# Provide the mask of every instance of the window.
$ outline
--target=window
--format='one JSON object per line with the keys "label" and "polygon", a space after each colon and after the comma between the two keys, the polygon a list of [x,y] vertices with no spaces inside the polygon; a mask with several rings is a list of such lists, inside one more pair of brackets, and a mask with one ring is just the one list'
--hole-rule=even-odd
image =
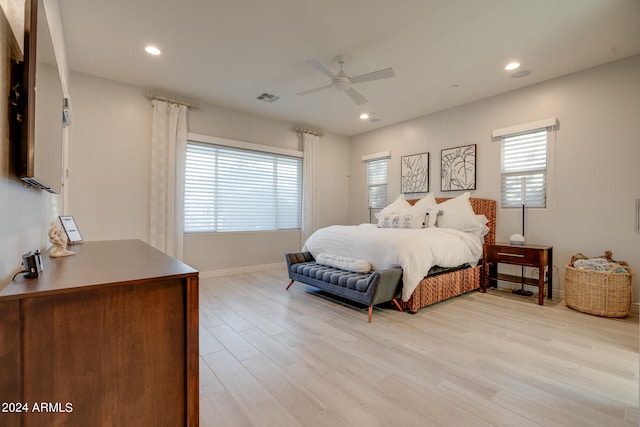
{"label": "window", "polygon": [[297,157],[191,141],[187,143],[185,174],[184,232],[216,232],[299,229],[301,225],[302,159]]}
{"label": "window", "polygon": [[366,161],[367,168],[368,206],[371,209],[379,209],[384,208],[387,204],[387,172],[388,158],[384,158],[374,159]]}
{"label": "window", "polygon": [[502,170],[501,183],[501,207],[520,207],[524,204],[528,207],[546,207],[547,177],[547,129],[537,130],[516,135],[502,136],[501,153]]}

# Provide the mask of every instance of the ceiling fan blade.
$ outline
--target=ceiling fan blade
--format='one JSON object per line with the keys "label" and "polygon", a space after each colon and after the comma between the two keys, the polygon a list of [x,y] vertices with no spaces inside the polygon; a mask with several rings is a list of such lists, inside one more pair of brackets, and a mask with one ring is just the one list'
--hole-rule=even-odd
{"label": "ceiling fan blade", "polygon": [[364,103],[368,102],[366,98],[362,95],[355,89],[352,87],[345,90],[345,93],[358,105],[364,104]]}
{"label": "ceiling fan blade", "polygon": [[351,83],[355,84],[356,83],[366,82],[370,81],[395,77],[395,73],[391,67],[384,69],[353,77],[350,78]]}
{"label": "ceiling fan blade", "polygon": [[323,64],[316,60],[308,60],[307,63],[309,64],[317,70],[321,72],[327,76],[332,80],[337,79],[337,75],[336,75],[324,66]]}
{"label": "ceiling fan blade", "polygon": [[331,88],[332,84],[328,84],[330,85],[327,85],[319,87],[301,92],[298,92],[297,95],[303,96],[307,95],[324,90],[330,88]]}

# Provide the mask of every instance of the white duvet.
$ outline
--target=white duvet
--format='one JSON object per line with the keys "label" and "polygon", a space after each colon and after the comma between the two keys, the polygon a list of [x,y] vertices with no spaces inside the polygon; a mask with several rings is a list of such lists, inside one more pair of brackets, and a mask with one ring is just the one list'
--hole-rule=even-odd
{"label": "white duvet", "polygon": [[331,226],[317,230],[309,237],[304,246],[314,257],[321,253],[325,253],[366,260],[370,262],[375,270],[403,267],[403,279],[402,300],[407,301],[419,283],[433,266],[454,267],[466,263],[475,267],[482,255],[482,239],[474,234],[446,228],[397,229],[391,228],[379,228],[373,224],[364,224],[357,226]]}

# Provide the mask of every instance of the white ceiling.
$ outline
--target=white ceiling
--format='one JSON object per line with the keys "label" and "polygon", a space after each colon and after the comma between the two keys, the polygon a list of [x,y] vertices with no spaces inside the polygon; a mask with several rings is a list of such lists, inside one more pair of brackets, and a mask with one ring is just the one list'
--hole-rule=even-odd
{"label": "white ceiling", "polygon": [[[69,66],[71,70],[138,86],[155,93],[247,112],[348,136],[452,107],[640,53],[640,0],[256,0],[60,0]],[[317,59],[337,74],[339,67],[335,58],[339,53],[349,55],[344,71],[353,76],[392,66],[397,77],[354,86],[370,101],[358,107],[346,94],[331,89],[302,97],[295,93],[330,83],[329,79],[304,61]],[[531,74],[523,78],[514,78],[502,68],[515,59]],[[155,58],[143,52],[146,44],[157,45],[164,54]],[[255,99],[264,91],[281,97],[272,104]],[[374,112],[378,123],[358,119],[360,112]]]}

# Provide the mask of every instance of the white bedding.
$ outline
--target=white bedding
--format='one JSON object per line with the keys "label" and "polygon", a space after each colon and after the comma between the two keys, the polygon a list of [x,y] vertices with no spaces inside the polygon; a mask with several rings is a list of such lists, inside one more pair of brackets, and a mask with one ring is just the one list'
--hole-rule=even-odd
{"label": "white bedding", "polygon": [[454,267],[466,263],[475,267],[482,255],[482,238],[476,234],[445,228],[396,229],[380,228],[372,224],[362,224],[358,226],[330,226],[316,231],[309,237],[304,246],[314,257],[321,253],[326,253],[368,260],[375,270],[403,267],[403,281],[402,300],[407,301],[419,283],[433,266]]}

